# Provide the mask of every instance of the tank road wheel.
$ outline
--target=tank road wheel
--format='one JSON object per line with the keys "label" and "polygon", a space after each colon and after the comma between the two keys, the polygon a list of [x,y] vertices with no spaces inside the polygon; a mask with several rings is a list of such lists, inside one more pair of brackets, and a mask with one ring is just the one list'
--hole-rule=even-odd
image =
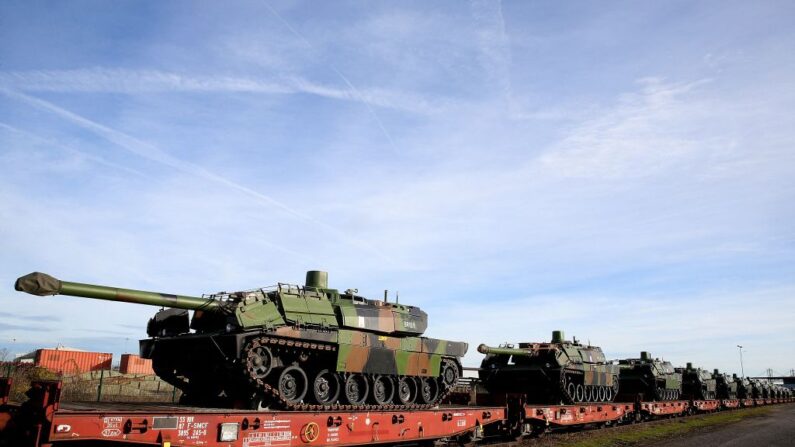
{"label": "tank road wheel", "polygon": [[279,378],[278,385],[278,390],[282,398],[286,403],[291,404],[299,402],[303,399],[306,394],[308,386],[308,382],[306,374],[299,366],[294,365],[288,367],[283,370]]}
{"label": "tank road wheel", "polygon": [[604,387],[605,391],[605,395],[603,401],[608,402],[609,402],[613,401],[614,397],[613,387]]}
{"label": "tank road wheel", "polygon": [[663,392],[662,388],[658,387],[656,390],[656,394],[657,400],[663,400]]}
{"label": "tank road wheel", "polygon": [[322,405],[329,405],[337,402],[340,392],[340,383],[337,374],[327,369],[323,369],[317,374],[313,382],[313,387],[312,389],[315,402]]}
{"label": "tank road wheel", "polygon": [[437,398],[439,394],[438,385],[435,378],[429,377],[425,377],[423,378],[418,378],[420,385],[420,391],[419,396],[424,404],[433,404]]}
{"label": "tank road wheel", "polygon": [[584,400],[584,390],[583,385],[579,384],[576,387],[576,401],[579,402],[583,402]]}
{"label": "tank road wheel", "polygon": [[248,351],[246,362],[247,368],[252,378],[259,379],[263,379],[270,373],[273,368],[273,355],[270,349],[266,346],[258,345]]}
{"label": "tank road wheel", "polygon": [[598,389],[598,398],[597,400],[601,402],[605,401],[607,398],[607,390],[605,386],[599,386]]}
{"label": "tank road wheel", "polygon": [[391,376],[377,375],[373,381],[373,387],[371,396],[374,404],[381,405],[390,404],[393,400],[395,393],[395,382]]}
{"label": "tank road wheel", "polygon": [[567,396],[569,401],[572,402],[575,400],[576,392],[576,386],[573,382],[569,382],[566,388]]}
{"label": "tank road wheel", "polygon": [[349,404],[356,405],[363,404],[368,395],[369,387],[367,379],[364,375],[355,373],[349,375],[345,381],[344,388],[345,396]]}
{"label": "tank road wheel", "polygon": [[454,387],[458,380],[459,374],[457,365],[452,361],[448,359],[444,359],[442,363],[442,367],[441,375],[444,385],[448,388]]}
{"label": "tank road wheel", "polygon": [[416,382],[410,377],[403,376],[398,379],[398,382],[396,396],[396,400],[398,404],[407,405],[413,404],[417,396],[417,391]]}

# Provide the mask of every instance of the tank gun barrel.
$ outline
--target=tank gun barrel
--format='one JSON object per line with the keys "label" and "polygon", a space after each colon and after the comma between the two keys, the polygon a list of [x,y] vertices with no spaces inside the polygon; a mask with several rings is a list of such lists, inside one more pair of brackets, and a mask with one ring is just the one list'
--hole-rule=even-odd
{"label": "tank gun barrel", "polygon": [[522,349],[517,348],[499,347],[491,347],[484,344],[480,344],[477,349],[479,353],[486,354],[506,355],[525,356],[529,356],[533,354],[530,351]]}
{"label": "tank gun barrel", "polygon": [[220,307],[220,301],[198,297],[187,296],[118,288],[82,283],[62,281],[49,275],[37,271],[18,278],[14,285],[16,290],[39,296],[58,295],[65,295],[105,300],[135,303],[156,306],[194,310],[214,310]]}

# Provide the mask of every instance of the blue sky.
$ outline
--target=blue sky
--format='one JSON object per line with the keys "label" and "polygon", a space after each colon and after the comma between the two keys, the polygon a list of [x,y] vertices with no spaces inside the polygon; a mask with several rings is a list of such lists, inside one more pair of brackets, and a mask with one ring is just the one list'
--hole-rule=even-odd
{"label": "blue sky", "polygon": [[795,35],[792,2],[663,2],[659,3],[429,2],[6,2],[0,5],[0,277],[1,282],[0,345],[14,352],[58,344],[118,352],[134,349],[154,308],[59,297],[39,299],[12,291],[13,279],[36,269],[65,279],[185,294],[252,288],[282,282],[301,283],[306,269],[328,269],[333,287],[355,287],[372,298],[399,289],[402,302],[419,305],[430,313],[429,336],[469,341],[468,365],[479,363],[476,344],[545,340],[555,328],[602,346],[610,358],[631,356],[644,349],[672,361],[740,372],[736,344],[745,345],[746,373],[795,368],[795,117]]}

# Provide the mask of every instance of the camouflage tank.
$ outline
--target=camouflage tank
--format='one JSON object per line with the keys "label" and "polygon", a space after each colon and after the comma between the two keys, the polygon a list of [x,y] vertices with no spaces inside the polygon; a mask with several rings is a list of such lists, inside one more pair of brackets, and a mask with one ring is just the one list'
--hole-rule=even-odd
{"label": "camouflage tank", "polygon": [[682,374],[682,397],[687,399],[700,400],[715,399],[716,395],[716,382],[711,373],[700,368],[693,368],[692,363],[687,363],[686,368],[676,368],[675,371]]}
{"label": "camouflage tank", "polygon": [[765,399],[772,398],[773,398],[772,388],[770,383],[766,381],[759,380],[758,382],[761,390],[761,398]]}
{"label": "camouflage tank", "polygon": [[737,384],[737,394],[738,398],[745,399],[755,399],[760,398],[761,394],[761,390],[759,386],[754,379],[744,378],[737,377],[735,373],[733,376],[736,384]]}
{"label": "camouflage tank", "polygon": [[479,352],[486,355],[481,364],[479,378],[489,393],[514,393],[523,394],[528,403],[547,403],[608,402],[613,401],[618,391],[618,367],[607,362],[601,348],[593,346],[584,346],[575,340],[565,341],[563,331],[554,331],[551,343],[519,343],[517,348],[507,345],[499,347],[491,347],[481,344],[478,348]]}
{"label": "camouflage tank", "polygon": [[781,397],[783,398],[787,398],[787,399],[792,397],[792,390],[788,388],[785,386],[781,386]]}
{"label": "camouflage tank", "polygon": [[[372,300],[359,296],[353,288],[343,292],[327,287],[327,272],[308,271],[305,286],[281,284],[268,288],[198,297],[174,295],[62,281],[38,272],[18,278],[15,289],[41,296],[58,294],[165,307],[148,322],[147,333],[151,338],[140,340],[140,356],[152,360],[156,374],[183,392],[183,404],[263,408],[276,407],[292,409],[353,408],[426,408],[436,405],[455,385],[462,371],[460,359],[467,351],[467,343],[421,337],[427,326],[427,314],[417,307],[386,301]],[[188,310],[194,311],[191,319]]]}
{"label": "camouflage tank", "polygon": [[726,374],[721,374],[718,369],[714,369],[713,376],[716,382],[716,399],[736,399],[738,395],[738,385],[734,378],[730,377]]}
{"label": "camouflage tank", "polygon": [[619,360],[620,373],[619,378],[621,392],[619,397],[622,401],[649,400],[655,400],[659,401],[679,399],[682,392],[682,374],[675,371],[670,362],[654,359],[647,351],[641,351],[640,358]]}
{"label": "camouflage tank", "polygon": [[758,399],[765,398],[765,390],[763,384],[760,380],[756,379],[749,379],[753,390],[752,394],[754,399]]}
{"label": "camouflage tank", "polygon": [[783,389],[784,388],[777,384],[774,384],[773,386],[775,399],[776,398],[779,399],[783,397],[784,397]]}

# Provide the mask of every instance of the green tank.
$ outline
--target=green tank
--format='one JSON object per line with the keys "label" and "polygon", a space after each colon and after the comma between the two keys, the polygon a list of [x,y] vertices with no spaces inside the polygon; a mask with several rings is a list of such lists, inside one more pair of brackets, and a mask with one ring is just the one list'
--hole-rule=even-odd
{"label": "green tank", "polygon": [[478,377],[489,392],[495,394],[523,394],[527,403],[552,404],[571,404],[581,402],[608,402],[613,401],[618,391],[618,367],[606,361],[601,348],[594,346],[586,346],[574,341],[565,341],[563,331],[554,331],[550,343],[519,343],[518,348],[510,345],[491,347],[481,344],[478,348],[479,352],[486,355],[481,364]]}
{"label": "green tank", "polygon": [[776,384],[771,384],[772,394],[774,398],[778,399],[782,397],[782,391],[780,386]]}
{"label": "green tank", "polygon": [[736,399],[738,394],[738,385],[734,379],[726,374],[720,373],[718,369],[715,369],[713,373],[713,378],[716,382],[716,399]]}
{"label": "green tank", "polygon": [[682,374],[676,371],[670,362],[652,358],[648,352],[642,351],[639,358],[624,359],[618,361],[620,369],[619,379],[621,392],[619,397],[621,401],[652,400],[661,401],[679,399],[682,393]]}
{"label": "green tank", "polygon": [[788,398],[792,397],[792,391],[791,389],[787,387],[782,385],[781,387],[780,385],[782,399],[783,398]]}
{"label": "green tank", "polygon": [[773,398],[775,397],[773,391],[772,384],[768,381],[764,381],[760,380],[759,382],[761,390],[761,397],[765,399]]}
{"label": "green tank", "polygon": [[183,403],[206,406],[303,409],[428,408],[437,404],[451,391],[461,374],[460,358],[467,352],[467,343],[421,337],[427,326],[427,314],[417,307],[386,301],[366,299],[353,288],[342,292],[328,287],[326,271],[308,271],[304,286],[279,284],[274,287],[196,297],[117,288],[63,281],[42,273],[35,272],[17,279],[15,289],[36,295],[67,295],[164,307],[147,323],[148,338],[140,341],[140,356],[152,360],[156,374],[182,391]]}
{"label": "green tank", "polygon": [[681,373],[683,382],[682,389],[683,398],[695,400],[707,400],[716,398],[716,381],[709,371],[699,368],[694,368],[691,363],[687,363],[686,368],[676,368],[675,371]]}
{"label": "green tank", "polygon": [[741,378],[734,374],[732,375],[733,379],[737,387],[737,397],[741,399],[750,399],[755,398],[754,393],[754,388],[753,384],[751,380],[747,378]]}

